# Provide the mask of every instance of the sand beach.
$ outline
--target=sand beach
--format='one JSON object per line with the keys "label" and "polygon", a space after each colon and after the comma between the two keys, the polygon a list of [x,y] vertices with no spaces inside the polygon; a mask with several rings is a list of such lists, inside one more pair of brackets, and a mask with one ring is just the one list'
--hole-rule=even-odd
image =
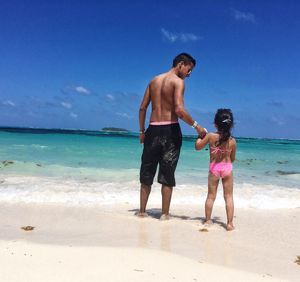
{"label": "sand beach", "polygon": [[[217,206],[214,212],[214,225],[203,230],[203,206],[173,206],[172,217],[169,221],[159,221],[159,206],[149,207],[149,217],[141,219],[134,215],[137,207],[127,204],[120,206],[79,207],[51,205],[23,204],[0,204],[1,215],[0,220],[1,230],[0,241],[1,249],[0,260],[2,281],[10,282],[15,281],[299,281],[300,273],[300,265],[295,262],[300,252],[299,230],[300,222],[300,209],[282,210],[262,210],[240,209],[236,210],[235,220],[236,230],[228,232],[224,229],[225,218],[225,210]],[[20,228],[25,226],[35,227],[30,232]]]}

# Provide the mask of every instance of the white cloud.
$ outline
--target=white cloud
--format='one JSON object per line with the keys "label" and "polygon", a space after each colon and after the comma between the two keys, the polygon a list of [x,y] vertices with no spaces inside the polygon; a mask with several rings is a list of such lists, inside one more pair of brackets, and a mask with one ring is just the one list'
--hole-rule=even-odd
{"label": "white cloud", "polygon": [[3,105],[15,107],[16,106],[15,103],[11,102],[13,101],[7,100],[2,102]]}
{"label": "white cloud", "polygon": [[163,28],[162,27],[161,31],[165,39],[169,40],[171,42],[175,42],[177,40],[178,36],[168,31]]}
{"label": "white cloud", "polygon": [[177,33],[171,32],[163,28],[161,28],[161,33],[162,31],[163,38],[171,42],[172,43],[176,42],[174,41],[179,41],[184,43],[192,41],[196,41],[200,39],[202,39],[202,37],[200,37],[192,33]]}
{"label": "white cloud", "polygon": [[73,108],[72,107],[72,104],[67,102],[61,102],[61,104],[64,108],[69,109]]}
{"label": "white cloud", "polygon": [[142,97],[135,93],[129,93],[123,92],[117,91],[119,92],[113,92],[107,93],[103,95],[99,95],[99,100],[97,104],[97,112],[102,111],[106,112],[110,114],[115,118],[116,116],[124,118],[125,120],[130,119],[134,119],[134,117],[138,111]]}
{"label": "white cloud", "polygon": [[114,101],[115,99],[116,98],[112,95],[111,94],[107,94],[106,96],[109,100]]}
{"label": "white cloud", "polygon": [[117,113],[115,114],[124,118],[130,119],[131,117],[126,113]]}
{"label": "white cloud", "polygon": [[92,92],[86,88],[82,86],[77,86],[73,88],[76,89],[74,90],[80,94],[87,95],[88,95]]}
{"label": "white cloud", "polygon": [[235,20],[240,21],[256,23],[256,20],[255,15],[249,12],[243,12],[235,9],[231,9],[233,15],[235,19]]}
{"label": "white cloud", "polygon": [[66,86],[65,88],[61,89],[62,93],[67,95],[71,94],[74,95],[79,94],[85,96],[87,96],[91,94],[93,92],[91,91],[85,87],[81,86]]}
{"label": "white cloud", "polygon": [[91,95],[92,91],[88,89],[85,87],[78,85],[80,86],[76,86],[72,85],[73,86],[67,86],[62,89],[61,90],[62,93],[66,95],[78,95],[78,94],[83,96],[87,96]]}
{"label": "white cloud", "polygon": [[77,117],[79,116],[75,113],[71,112],[70,114],[70,118],[71,117],[75,119],[79,118]]}
{"label": "white cloud", "polygon": [[271,119],[271,121],[278,125],[278,126],[282,126],[285,125],[285,121],[282,120],[282,118],[280,118],[273,116]]}

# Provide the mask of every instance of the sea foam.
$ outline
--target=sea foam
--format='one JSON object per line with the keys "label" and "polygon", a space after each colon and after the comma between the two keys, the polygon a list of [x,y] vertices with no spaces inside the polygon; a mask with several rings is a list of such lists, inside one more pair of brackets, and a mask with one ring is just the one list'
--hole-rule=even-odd
{"label": "sea foam", "polygon": [[[26,203],[51,204],[78,205],[105,205],[124,204],[139,205],[139,182],[136,180],[117,182],[66,179],[51,177],[7,175],[1,177],[0,201],[15,203],[21,202]],[[274,185],[261,185],[259,186],[247,183],[234,185],[234,197],[235,207],[240,208],[269,209],[281,209],[300,208],[300,189],[294,189],[281,187]],[[198,205],[203,207],[206,199],[207,191],[206,185],[190,185],[182,184],[174,187],[172,201],[172,205]],[[152,192],[149,199],[149,205],[161,205],[161,200],[160,185],[155,183],[152,188]],[[223,190],[220,184],[215,205],[224,207]]]}

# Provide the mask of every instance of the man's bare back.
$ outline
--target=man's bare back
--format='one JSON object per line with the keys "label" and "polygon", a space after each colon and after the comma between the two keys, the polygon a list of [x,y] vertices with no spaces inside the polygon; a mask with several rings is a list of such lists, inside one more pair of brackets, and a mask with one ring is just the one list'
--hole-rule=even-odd
{"label": "man's bare back", "polygon": [[174,96],[176,85],[180,84],[181,82],[179,77],[173,73],[168,72],[157,76],[150,82],[149,87],[150,97],[152,105],[152,110],[150,120],[150,122],[171,121],[175,122],[178,121],[178,117],[175,112],[175,105]]}

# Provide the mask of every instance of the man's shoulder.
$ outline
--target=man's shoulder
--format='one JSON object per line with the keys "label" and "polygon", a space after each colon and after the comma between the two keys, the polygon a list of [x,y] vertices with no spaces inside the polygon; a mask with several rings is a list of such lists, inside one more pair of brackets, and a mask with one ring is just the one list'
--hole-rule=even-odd
{"label": "man's shoulder", "polygon": [[163,73],[157,74],[153,79],[153,80],[156,79],[163,79],[167,77],[170,77],[171,73],[170,75],[170,72],[165,72]]}
{"label": "man's shoulder", "polygon": [[182,79],[175,74],[169,71],[167,72],[161,73],[155,76],[153,79],[161,79],[166,78],[174,80],[182,81]]}
{"label": "man's shoulder", "polygon": [[183,79],[182,79],[175,74],[169,74],[169,76],[168,77],[170,82],[176,87],[184,87],[185,84]]}
{"label": "man's shoulder", "polygon": [[159,74],[153,77],[151,81],[154,81],[162,79],[165,75],[165,73],[160,73],[162,74]]}
{"label": "man's shoulder", "polygon": [[156,83],[162,81],[166,79],[170,82],[175,83],[180,83],[184,80],[181,79],[177,76],[173,74],[168,73],[170,72],[167,72],[159,74],[152,78],[153,79],[149,82],[152,83]]}
{"label": "man's shoulder", "polygon": [[156,83],[162,79],[163,78],[163,74],[159,74],[155,76],[150,80],[150,84],[152,84]]}

